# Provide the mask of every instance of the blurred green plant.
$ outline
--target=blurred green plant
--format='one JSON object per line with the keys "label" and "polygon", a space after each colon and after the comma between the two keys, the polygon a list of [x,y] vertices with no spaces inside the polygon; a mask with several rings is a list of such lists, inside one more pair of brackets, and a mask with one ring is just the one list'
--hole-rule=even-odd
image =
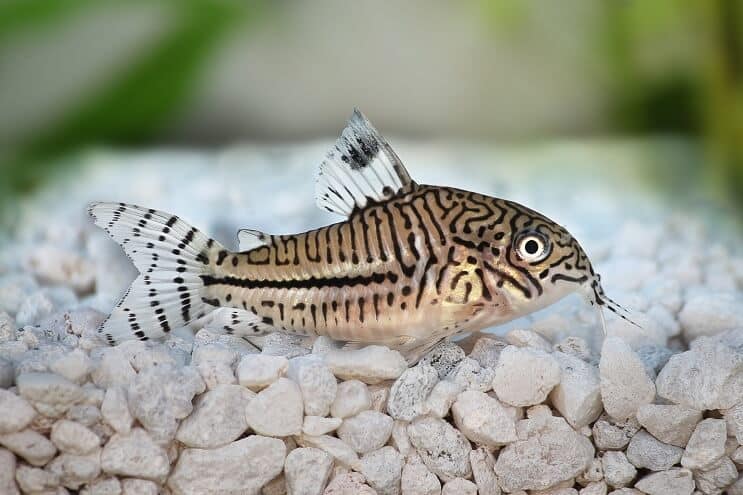
{"label": "blurred green plant", "polygon": [[[199,79],[219,42],[234,28],[254,21],[263,11],[263,2],[244,2],[225,0],[173,0],[160,3],[171,10],[173,20],[171,28],[107,85],[85,99],[79,107],[54,123],[29,142],[23,144],[18,153],[2,166],[5,180],[0,186],[0,195],[4,185],[8,196],[10,191],[24,192],[39,184],[51,171],[55,161],[49,159],[91,143],[107,143],[117,145],[141,144],[151,141],[170,123],[174,121],[198,86]],[[37,28],[41,25],[60,20],[76,11],[88,1],[11,0],[0,7],[0,43],[5,35],[15,31]]]}

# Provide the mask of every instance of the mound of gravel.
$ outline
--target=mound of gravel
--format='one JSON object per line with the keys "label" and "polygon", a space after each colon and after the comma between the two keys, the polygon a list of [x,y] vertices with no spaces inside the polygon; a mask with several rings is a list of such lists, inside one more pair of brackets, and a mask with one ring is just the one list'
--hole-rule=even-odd
{"label": "mound of gravel", "polygon": [[[80,214],[28,213],[23,228],[5,242],[0,259],[0,494],[300,494],[311,495],[392,494],[649,495],[743,494],[743,258],[701,234],[694,220],[628,221],[593,249],[610,296],[635,309],[643,330],[608,317],[609,336],[603,340],[594,313],[576,298],[515,323],[498,334],[481,334],[437,346],[418,365],[409,368],[398,352],[379,346],[345,351],[326,338],[311,340],[279,334],[243,340],[204,328],[195,333],[177,328],[164,342],[129,342],[109,348],[94,330],[134,275],[117,246],[87,224],[80,202]],[[83,181],[87,188],[104,188],[93,176]],[[147,197],[126,196],[120,199],[147,203]]]}

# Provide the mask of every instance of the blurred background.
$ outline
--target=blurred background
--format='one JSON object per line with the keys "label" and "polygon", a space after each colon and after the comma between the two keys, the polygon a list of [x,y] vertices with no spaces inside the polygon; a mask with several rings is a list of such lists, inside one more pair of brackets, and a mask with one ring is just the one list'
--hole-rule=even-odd
{"label": "blurred background", "polygon": [[[167,148],[220,149],[239,143],[282,143],[335,138],[354,106],[361,108],[384,134],[418,142],[446,141],[466,145],[538,147],[546,143],[567,142],[597,148],[628,142],[643,149],[642,179],[673,198],[695,198],[743,217],[743,3],[738,0],[654,0],[648,1],[542,0],[378,1],[310,0],[265,2],[219,0],[125,1],[103,0],[0,0],[0,195],[3,211],[12,211],[20,200],[60,174],[73,175],[80,154],[92,149],[138,150]],[[598,170],[612,165],[598,160],[590,165]]]}

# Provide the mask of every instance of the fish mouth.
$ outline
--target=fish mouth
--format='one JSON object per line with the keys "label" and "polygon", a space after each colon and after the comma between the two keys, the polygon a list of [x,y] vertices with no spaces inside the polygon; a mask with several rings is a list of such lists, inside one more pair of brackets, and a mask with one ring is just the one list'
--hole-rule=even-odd
{"label": "fish mouth", "polygon": [[607,296],[600,282],[601,278],[599,274],[595,274],[588,287],[588,299],[590,304],[598,309],[602,325],[602,330],[606,336],[606,325],[602,308],[606,308],[625,321],[638,328],[642,329],[643,327],[633,320],[631,311],[621,305]]}

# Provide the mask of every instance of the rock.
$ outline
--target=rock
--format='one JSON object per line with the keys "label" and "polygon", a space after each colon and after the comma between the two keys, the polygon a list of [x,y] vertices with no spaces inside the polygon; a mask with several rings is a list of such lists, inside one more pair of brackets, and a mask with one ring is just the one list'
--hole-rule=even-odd
{"label": "rock", "polygon": [[9,315],[5,312],[0,310],[0,343],[11,342],[15,341],[17,337],[17,332],[16,323],[14,319]]}
{"label": "rock", "polygon": [[593,436],[596,447],[600,450],[617,450],[624,449],[630,441],[634,434],[640,429],[640,425],[635,418],[629,419],[625,422],[618,423],[607,416],[602,416],[594,425],[592,429]]}
{"label": "rock", "polygon": [[409,426],[407,430],[411,443],[417,450],[422,460],[430,470],[442,479],[446,480],[457,477],[470,477],[471,469],[469,462],[470,444],[463,434],[454,428],[446,421],[428,416],[417,417]]}
{"label": "rock", "polygon": [[281,332],[272,332],[264,337],[262,345],[262,353],[266,355],[281,356],[291,359],[297,357],[309,354],[311,347],[311,341],[306,337],[298,335],[294,335]]}
{"label": "rock", "polygon": [[281,437],[301,434],[303,419],[303,406],[302,395],[298,385],[289,379],[279,378],[276,382],[257,394],[248,407],[246,417],[248,424],[255,432],[261,435]]}
{"label": "rock", "polygon": [[691,436],[681,459],[681,465],[689,469],[698,470],[703,470],[708,468],[725,455],[725,444],[727,433],[726,421],[719,419],[708,418],[698,423]]}
{"label": "rock", "polygon": [[40,281],[49,284],[65,285],[82,294],[90,292],[94,288],[95,278],[95,267],[93,263],[76,253],[66,249],[59,248],[49,245],[41,245],[33,249],[29,254],[26,262],[27,266]]}
{"label": "rock", "polygon": [[55,417],[60,417],[73,405],[83,398],[83,392],[80,386],[59,375],[52,373],[21,373],[16,380],[19,394],[32,403],[37,410],[46,416]]}
{"label": "rock", "polygon": [[181,454],[167,484],[175,495],[182,495],[214,493],[214,480],[219,480],[219,493],[230,493],[258,494],[261,487],[280,474],[284,466],[286,447],[282,440],[255,435],[248,437],[219,448],[210,450],[196,449],[185,449]]}
{"label": "rock", "polygon": [[64,453],[54,459],[46,466],[46,470],[59,476],[60,482],[63,486],[72,489],[79,489],[81,485],[91,482],[97,478],[101,473],[100,454],[100,448],[91,453],[86,455],[76,455]]}
{"label": "rock", "polygon": [[726,335],[722,334],[717,337],[702,337],[694,341],[692,348],[688,351],[672,356],[659,374],[656,383],[658,390],[658,395],[675,403],[685,405],[697,410],[729,409],[735,405],[743,395],[743,355],[725,339]]}
{"label": "rock", "polygon": [[337,429],[342,424],[343,420],[340,418],[328,418],[317,416],[305,416],[302,428],[302,433],[306,435],[317,436],[324,435]]}
{"label": "rock", "polygon": [[86,427],[76,422],[65,420],[59,420],[53,425],[50,437],[55,446],[61,451],[69,454],[81,456],[86,455],[98,450],[101,442],[99,437],[92,431]]}
{"label": "rock", "polygon": [[147,480],[132,478],[121,480],[122,495],[158,495],[159,491],[159,488],[157,484],[151,481]]}
{"label": "rock", "polygon": [[17,466],[15,477],[18,484],[23,493],[34,494],[57,494],[60,483],[59,476],[53,473],[41,469],[28,466],[22,464]]}
{"label": "rock", "polygon": [[616,451],[607,451],[602,458],[602,469],[604,474],[604,478],[608,485],[617,488],[621,488],[630,484],[637,474],[637,470],[627,459],[624,453]]}
{"label": "rock", "polygon": [[173,439],[177,430],[179,421],[189,415],[193,409],[192,398],[197,394],[205,391],[205,384],[200,375],[193,367],[179,368],[169,363],[141,370],[128,388],[128,398],[132,414],[148,431],[158,443],[166,443]]}
{"label": "rock", "polygon": [[0,434],[12,433],[20,431],[24,429],[29,425],[36,415],[36,411],[32,408],[26,400],[7,390],[0,389]]}
{"label": "rock", "polygon": [[743,401],[737,405],[723,412],[724,418],[726,419],[728,427],[728,435],[736,438],[739,445],[743,445]]}
{"label": "rock", "polygon": [[421,359],[418,365],[429,365],[436,369],[440,380],[448,375],[465,356],[464,350],[455,343],[448,341],[443,341],[438,344]]}
{"label": "rock", "polygon": [[515,329],[508,332],[505,337],[507,342],[512,345],[519,347],[529,347],[549,353],[552,351],[552,344],[544,337],[538,333],[531,330],[521,329]]}
{"label": "rock", "polygon": [[[15,381],[15,369],[13,363],[8,359],[4,357],[0,357],[0,389],[5,389],[9,388],[14,385]],[[0,355],[2,355],[2,351],[0,349]],[[15,342],[12,344],[16,344]]]}
{"label": "rock", "polygon": [[400,495],[401,475],[404,459],[394,448],[387,446],[366,454],[361,458],[359,470],[364,476],[371,487],[380,495]]}
{"label": "rock", "polygon": [[459,362],[452,372],[448,375],[446,379],[452,381],[460,386],[464,390],[473,390],[483,392],[491,391],[493,379],[495,374],[495,370],[491,368],[484,368],[480,366],[478,362],[470,358],[466,358]]}
{"label": "rock", "polygon": [[273,383],[281,377],[285,375],[288,370],[289,362],[285,357],[260,354],[246,354],[241,359],[236,371],[238,383],[254,391],[258,391]]}
{"label": "rock", "polygon": [[158,482],[162,482],[168,474],[170,466],[170,462],[167,454],[163,448],[157,445],[146,431],[140,428],[134,428],[128,435],[118,434],[113,435],[105,445],[101,454],[101,467],[104,472],[115,475],[142,478]]}
{"label": "rock", "polygon": [[193,413],[180,424],[175,438],[188,447],[203,448],[209,449],[219,447],[237,440],[248,428],[246,417],[246,412],[255,394],[240,385],[222,384],[208,391],[197,399]]}
{"label": "rock", "polygon": [[510,444],[501,450],[495,465],[495,472],[503,489],[508,492],[519,490],[542,490],[575,477],[584,472],[593,459],[594,449],[590,441],[573,430],[564,419],[550,416],[541,416],[520,421],[517,428],[520,440]]}
{"label": "rock", "polygon": [[734,483],[738,477],[738,471],[732,460],[728,457],[723,457],[711,466],[704,470],[696,473],[695,479],[697,488],[705,493],[718,493],[723,489]]}
{"label": "rock", "polygon": [[296,440],[302,447],[313,447],[318,448],[326,452],[343,465],[347,467],[356,469],[358,467],[359,459],[355,451],[340,439],[327,435],[315,436],[303,435]]}
{"label": "rock", "polygon": [[560,367],[555,358],[543,351],[530,348],[520,348],[513,346],[509,346],[502,351],[499,362],[495,370],[495,375],[493,381],[493,388],[501,401],[514,406],[528,406],[538,404],[544,401],[553,388],[560,382]]}
{"label": "rock", "polygon": [[45,437],[30,429],[26,429],[19,432],[11,433],[0,435],[0,444],[20,457],[33,466],[42,466],[54,457],[57,452],[56,447]]}
{"label": "rock", "polygon": [[632,464],[638,468],[645,468],[655,471],[663,471],[669,469],[680,461],[684,449],[661,442],[644,430],[641,430],[633,436],[627,448],[626,453],[628,459]]}
{"label": "rock", "polygon": [[692,295],[685,302],[678,316],[685,340],[689,342],[701,336],[712,336],[736,328],[743,328],[743,315],[740,310],[743,305],[743,298],[735,292],[706,292]]}
{"label": "rock", "polygon": [[554,350],[570,356],[573,356],[584,361],[589,362],[593,364],[593,357],[589,346],[585,339],[577,336],[568,336],[554,346]]}
{"label": "rock", "polygon": [[423,409],[432,415],[439,418],[443,418],[447,416],[452,405],[461,391],[463,390],[460,384],[447,380],[442,380],[435,385],[426,399]]}
{"label": "rock", "polygon": [[441,495],[441,484],[439,480],[423,463],[418,456],[414,456],[406,462],[402,469],[401,482],[401,491],[402,495]]}
{"label": "rock", "polygon": [[360,454],[365,454],[381,448],[386,444],[391,434],[393,425],[393,420],[390,416],[374,411],[363,411],[357,415],[346,419],[338,429],[337,434],[339,438]]}
{"label": "rock", "polygon": [[83,384],[89,373],[91,368],[91,360],[81,349],[75,349],[54,361],[50,365],[50,371],[60,375],[75,383]]}
{"label": "rock", "polygon": [[288,453],[285,462],[285,474],[288,493],[295,495],[321,495],[329,480],[333,464],[333,458],[323,451],[315,448],[297,448]]}
{"label": "rock", "polygon": [[122,387],[114,386],[107,389],[101,407],[101,414],[105,422],[113,428],[117,433],[127,434],[131,431],[131,427],[134,420],[131,414],[127,400],[126,393]]}
{"label": "rock", "polygon": [[387,404],[387,410],[393,418],[403,420],[410,421],[416,417],[426,413],[425,406],[426,399],[439,379],[438,371],[430,365],[420,364],[407,370],[396,380],[391,389]]}
{"label": "rock", "polygon": [[694,491],[695,484],[691,473],[688,469],[672,468],[664,471],[653,473],[640,479],[634,487],[649,495],[691,495]]}
{"label": "rock", "polygon": [[493,337],[480,337],[475,343],[469,357],[477,361],[481,367],[494,369],[496,368],[502,352],[508,345],[508,343]]}
{"label": "rock", "polygon": [[128,358],[119,347],[113,347],[111,348],[103,348],[97,364],[92,371],[91,376],[95,384],[102,388],[109,388],[115,386],[121,386],[125,388],[135,379],[136,373]]}
{"label": "rock", "polygon": [[210,344],[202,345],[195,347],[192,354],[191,365],[195,367],[204,381],[207,388],[211,390],[220,385],[229,385],[237,383],[234,370],[234,365],[239,356],[237,351],[222,343],[216,342]]}
{"label": "rock", "polygon": [[324,354],[323,358],[335,376],[344,380],[357,379],[369,384],[373,384],[392,379],[397,379],[408,367],[406,361],[400,353],[384,346],[372,345],[356,350],[331,350]]}
{"label": "rock", "polygon": [[364,410],[370,409],[372,405],[372,399],[367,385],[359,380],[350,380],[339,383],[335,398],[330,409],[330,413],[333,417],[342,418],[353,416]]}
{"label": "rock", "polygon": [[579,491],[579,495],[607,495],[607,484],[602,481],[588,483],[584,488]]}
{"label": "rock", "polygon": [[500,402],[484,393],[473,391],[461,392],[452,407],[452,415],[457,428],[470,440],[478,444],[494,447],[506,445],[517,440],[514,419]]}
{"label": "rock", "polygon": [[442,491],[442,495],[477,495],[478,493],[477,486],[472,482],[462,478],[454,478],[454,479],[447,481],[443,487]]}
{"label": "rock", "polygon": [[641,346],[636,349],[636,353],[645,366],[645,369],[648,375],[653,379],[657,378],[657,373],[663,368],[673,353],[667,347],[649,344]]}
{"label": "rock", "polygon": [[665,443],[681,447],[685,447],[696,425],[702,418],[702,412],[680,405],[668,405],[646,404],[640,407],[637,412],[637,419],[642,426],[657,439]]}
{"label": "rock", "polygon": [[470,462],[474,480],[477,486],[477,491],[478,495],[500,495],[501,491],[494,471],[495,460],[493,455],[486,447],[480,447],[470,452]]}
{"label": "rock", "polygon": [[353,472],[348,473],[337,476],[330,482],[322,495],[377,495],[377,492],[368,485],[365,482],[364,476],[359,473]]}
{"label": "rock", "polygon": [[287,377],[298,384],[302,393],[305,414],[320,416],[325,416],[329,414],[330,407],[335,398],[337,387],[336,378],[318,356],[311,355],[292,358],[289,362]]}
{"label": "rock", "polygon": [[603,407],[601,396],[600,380],[598,370],[593,366],[574,356],[557,352],[552,355],[557,361],[561,369],[561,376],[560,383],[550,392],[550,399],[553,405],[570,424],[577,429],[594,422],[601,414]]}
{"label": "rock", "polygon": [[387,402],[389,397],[390,391],[390,385],[381,384],[369,385],[369,393],[371,397],[371,409],[380,412],[386,411],[387,407]]}
{"label": "rock", "polygon": [[8,450],[0,448],[0,493],[8,495],[19,495],[19,491],[15,480],[16,468],[16,459],[13,453]]}
{"label": "rock", "polygon": [[601,395],[605,410],[611,416],[620,421],[624,421],[634,416],[641,405],[651,403],[655,397],[655,385],[645,370],[643,363],[635,352],[622,339],[610,337],[604,340],[599,368]]}

